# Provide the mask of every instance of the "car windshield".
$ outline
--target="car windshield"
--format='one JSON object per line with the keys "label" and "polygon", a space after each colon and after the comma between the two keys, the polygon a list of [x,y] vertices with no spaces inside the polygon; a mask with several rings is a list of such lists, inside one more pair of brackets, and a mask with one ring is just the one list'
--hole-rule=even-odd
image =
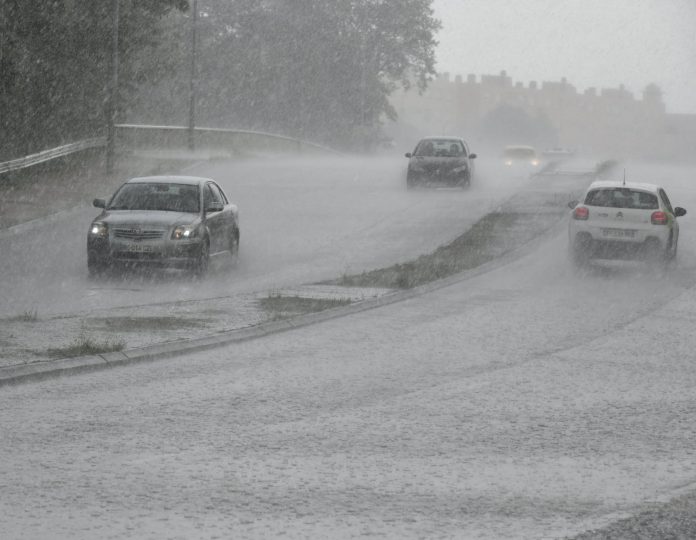
{"label": "car windshield", "polygon": [[428,139],[420,142],[418,145],[414,154],[417,156],[451,157],[458,157],[464,155],[464,148],[462,142],[455,139]]}
{"label": "car windshield", "polygon": [[533,148],[523,147],[517,147],[513,148],[506,148],[504,152],[505,157],[509,159],[533,159],[536,157],[536,153]]}
{"label": "car windshield", "polygon": [[127,183],[122,186],[112,199],[107,209],[112,210],[145,210],[196,213],[200,212],[199,193],[199,187],[195,185],[172,183]]}
{"label": "car windshield", "polygon": [[592,190],[588,193],[585,200],[585,204],[590,206],[609,207],[628,209],[642,209],[651,210],[658,209],[658,200],[656,195],[652,193],[625,188],[607,188]]}

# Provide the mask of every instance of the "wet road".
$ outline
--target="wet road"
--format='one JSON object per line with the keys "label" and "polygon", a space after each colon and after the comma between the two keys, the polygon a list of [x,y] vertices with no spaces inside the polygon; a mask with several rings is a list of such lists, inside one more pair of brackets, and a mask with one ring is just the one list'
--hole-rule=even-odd
{"label": "wet road", "polygon": [[[696,222],[689,213],[683,221],[679,265],[663,274],[632,263],[597,264],[579,276],[568,268],[563,224],[549,239],[512,264],[411,300],[263,339],[171,360],[3,389],[0,395],[0,493],[0,528],[11,537],[52,538],[265,538],[269,537],[504,538],[561,538],[639,510],[647,502],[667,499],[696,482],[696,372],[693,322],[696,318]],[[644,170],[646,175],[662,175],[674,204],[696,209],[696,192],[690,185],[691,171]]]}
{"label": "wet road", "polygon": [[[218,296],[302,284],[392,264],[429,251],[460,234],[485,213],[524,184],[524,180],[502,178],[481,164],[476,181],[470,190],[422,190],[410,192],[405,189],[405,160],[344,158],[293,160],[275,158],[262,161],[203,163],[186,173],[215,178],[240,210],[242,239],[239,266],[230,270],[222,259],[204,283],[193,283],[188,276],[165,276],[155,280],[133,278],[96,282],[88,280],[86,270],[86,232],[91,221],[98,213],[93,207],[81,207],[16,234],[0,233],[0,276],[0,316],[11,316],[35,310],[41,315],[85,311],[95,307],[123,306]],[[97,191],[94,197],[109,195]]]}

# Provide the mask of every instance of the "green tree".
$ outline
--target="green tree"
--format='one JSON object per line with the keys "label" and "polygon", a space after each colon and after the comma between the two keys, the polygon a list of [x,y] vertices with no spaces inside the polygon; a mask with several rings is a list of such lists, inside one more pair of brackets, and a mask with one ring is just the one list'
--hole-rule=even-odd
{"label": "green tree", "polygon": [[[0,6],[0,69],[2,76],[0,86],[0,156],[9,157],[24,154],[79,138],[101,134],[105,123],[104,104],[110,71],[111,27],[112,2],[107,0],[4,0]],[[188,7],[186,0],[119,0],[121,15],[120,32],[121,78],[124,97],[134,92],[143,76],[142,61],[159,42],[160,28],[157,22],[172,9],[184,10]]]}
{"label": "green tree", "polygon": [[[198,124],[266,130],[341,146],[360,147],[377,138],[382,118],[396,116],[387,99],[397,86],[424,88],[434,72],[435,35],[440,23],[434,19],[430,0],[200,0],[197,119]],[[158,111],[162,123],[181,117],[181,101],[169,101],[171,88],[177,88],[177,95],[187,94],[187,56],[184,50],[178,50],[179,69],[162,80],[153,80],[147,91],[148,96],[157,96],[154,109],[145,98],[140,105],[142,111]]]}

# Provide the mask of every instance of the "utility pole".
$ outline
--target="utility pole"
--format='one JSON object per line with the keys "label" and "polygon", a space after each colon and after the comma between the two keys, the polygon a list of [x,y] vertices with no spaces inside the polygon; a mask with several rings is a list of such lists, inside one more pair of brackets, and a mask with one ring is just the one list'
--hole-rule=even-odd
{"label": "utility pole", "polygon": [[191,42],[190,75],[189,108],[188,137],[188,146],[191,151],[195,150],[195,108],[196,86],[196,39],[198,10],[197,5],[197,0],[193,0],[192,9]]}
{"label": "utility pole", "polygon": [[106,173],[110,175],[113,171],[115,158],[115,122],[118,105],[118,83],[119,61],[118,49],[119,43],[119,0],[113,0],[112,19],[112,30],[111,71],[110,92],[107,107],[107,138],[106,161]]}
{"label": "utility pole", "polygon": [[368,11],[369,7],[366,0],[363,5],[362,15],[360,45],[360,128],[360,136],[362,140],[363,151],[369,151],[369,145],[367,133],[367,113],[366,109],[367,105],[367,60],[368,50],[367,52],[369,33],[369,23],[370,19]]}

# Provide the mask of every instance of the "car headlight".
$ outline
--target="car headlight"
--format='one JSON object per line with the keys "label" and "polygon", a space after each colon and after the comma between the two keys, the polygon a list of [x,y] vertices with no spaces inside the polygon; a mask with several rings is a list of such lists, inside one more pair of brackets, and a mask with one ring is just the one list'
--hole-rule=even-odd
{"label": "car headlight", "polygon": [[108,234],[108,228],[106,223],[100,222],[93,222],[90,228],[90,236],[97,237],[106,237]]}
{"label": "car headlight", "polygon": [[198,225],[179,225],[174,228],[172,235],[172,240],[185,240],[197,237],[198,231]]}
{"label": "car headlight", "polygon": [[464,165],[453,169],[452,172],[456,174],[459,174],[466,173],[466,172],[468,168],[466,165]]}

